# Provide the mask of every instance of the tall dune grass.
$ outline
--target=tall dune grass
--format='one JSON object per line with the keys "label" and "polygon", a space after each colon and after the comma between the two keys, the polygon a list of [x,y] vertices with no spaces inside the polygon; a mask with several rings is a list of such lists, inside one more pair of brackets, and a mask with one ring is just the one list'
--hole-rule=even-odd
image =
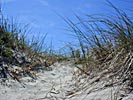
{"label": "tall dune grass", "polygon": [[[69,25],[69,30],[73,33],[74,33],[76,38],[78,39],[80,48],[81,54],[86,61],[86,63],[85,67],[82,72],[86,72],[90,73],[95,72],[100,72],[106,70],[104,69],[108,70],[108,73],[104,74],[106,75],[113,72],[112,77],[116,76],[120,78],[120,82],[125,82],[129,81],[128,84],[132,89],[133,87],[133,81],[132,83],[133,77],[131,77],[133,73],[133,22],[131,18],[123,11],[120,10],[112,4],[113,3],[108,2],[111,7],[116,11],[113,15],[97,16],[86,15],[86,19],[76,15],[75,16],[79,22],[75,22],[69,19],[62,18],[66,21],[65,22]],[[82,58],[77,57],[80,59]]]}

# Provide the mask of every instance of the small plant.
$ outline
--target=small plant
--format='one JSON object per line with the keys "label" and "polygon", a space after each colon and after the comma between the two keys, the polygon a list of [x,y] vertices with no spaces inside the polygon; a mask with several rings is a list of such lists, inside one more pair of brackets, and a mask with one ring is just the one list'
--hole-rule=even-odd
{"label": "small plant", "polygon": [[9,48],[4,48],[3,52],[2,53],[3,56],[9,58],[9,59],[12,58],[13,54],[12,50]]}

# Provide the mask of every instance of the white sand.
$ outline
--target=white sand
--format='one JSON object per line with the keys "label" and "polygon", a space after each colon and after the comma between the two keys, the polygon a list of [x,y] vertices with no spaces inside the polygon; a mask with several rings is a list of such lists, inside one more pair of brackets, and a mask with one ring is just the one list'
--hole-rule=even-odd
{"label": "white sand", "polygon": [[[72,93],[71,94],[72,90],[75,91],[76,87],[77,86],[73,85],[73,84],[75,80],[73,78],[73,73],[76,69],[77,70],[73,65],[68,62],[65,62],[61,63],[56,63],[55,65],[51,66],[54,69],[51,71],[46,71],[38,73],[38,79],[36,80],[31,79],[30,77],[26,77],[22,79],[23,84],[25,84],[25,87],[22,86],[24,85],[17,84],[19,83],[12,80],[10,80],[6,81],[6,82],[8,86],[6,86],[0,85],[0,100],[111,100],[111,96],[115,97],[110,93],[114,93],[113,92],[114,89],[119,87],[112,87],[96,91],[92,92],[88,94],[87,95],[88,91],[79,91]],[[122,100],[133,100],[133,96],[131,95],[128,96]],[[102,83],[97,84],[98,85]],[[66,94],[70,93],[69,94],[69,95]],[[78,87],[77,88],[78,90]]]}

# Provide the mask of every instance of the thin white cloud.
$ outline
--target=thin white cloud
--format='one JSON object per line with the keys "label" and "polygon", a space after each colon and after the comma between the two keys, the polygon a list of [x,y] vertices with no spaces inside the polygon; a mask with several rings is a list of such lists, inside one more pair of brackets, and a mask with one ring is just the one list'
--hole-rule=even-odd
{"label": "thin white cloud", "polygon": [[49,3],[45,0],[39,0],[40,3],[44,6],[49,6]]}
{"label": "thin white cloud", "polygon": [[50,22],[49,25],[50,27],[54,27],[55,25],[55,23],[54,22]]}
{"label": "thin white cloud", "polygon": [[39,28],[39,25],[37,24],[37,20],[36,20],[30,16],[28,15],[20,15],[19,18],[20,22],[25,22],[21,24],[26,24],[24,23],[29,24],[30,27],[35,28]]}
{"label": "thin white cloud", "polygon": [[17,0],[1,0],[1,3],[8,3],[16,1]]}
{"label": "thin white cloud", "polygon": [[84,6],[87,8],[91,8],[95,6],[95,4],[86,3]]}

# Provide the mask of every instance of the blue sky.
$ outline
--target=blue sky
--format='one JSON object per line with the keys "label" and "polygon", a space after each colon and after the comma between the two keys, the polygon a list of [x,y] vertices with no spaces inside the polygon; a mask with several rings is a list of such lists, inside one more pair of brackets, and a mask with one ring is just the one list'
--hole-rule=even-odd
{"label": "blue sky", "polygon": [[[52,40],[54,47],[57,49],[63,46],[64,42],[73,42],[73,39],[71,39],[71,36],[69,36],[67,31],[65,31],[67,25],[55,12],[55,11],[65,17],[74,20],[74,14],[72,13],[76,13],[82,17],[85,14],[108,14],[113,12],[110,7],[105,4],[107,4],[106,0],[1,0],[2,4],[2,8],[4,15],[10,18],[11,17],[13,17],[15,20],[16,18],[19,23],[28,24],[30,24],[30,27],[32,27],[32,31],[34,32],[31,32],[29,37],[34,35],[37,36],[39,32],[42,37],[45,33],[48,33],[47,40],[47,41],[51,41]],[[132,9],[133,8],[133,4],[132,0],[110,0],[110,2],[111,2],[119,8],[124,10],[128,13],[128,9]],[[130,15],[133,13],[133,11],[129,13],[131,14]]]}

